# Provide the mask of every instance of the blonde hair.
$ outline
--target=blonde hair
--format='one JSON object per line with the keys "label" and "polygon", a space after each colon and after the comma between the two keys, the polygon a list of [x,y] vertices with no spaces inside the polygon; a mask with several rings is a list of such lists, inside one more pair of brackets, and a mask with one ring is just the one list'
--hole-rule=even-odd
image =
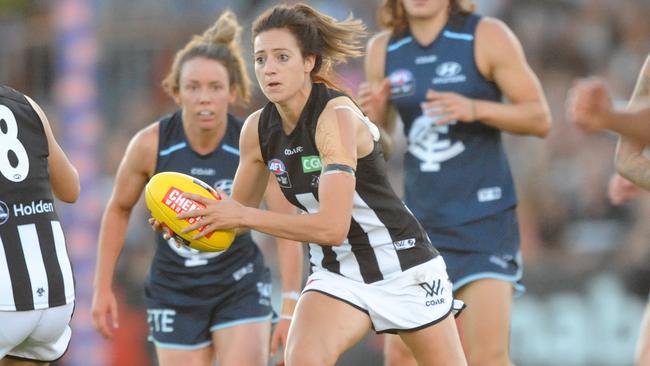
{"label": "blonde hair", "polygon": [[[378,18],[379,24],[382,28],[390,30],[394,35],[403,35],[408,30],[408,18],[402,0],[384,0],[378,10]],[[474,12],[476,6],[471,1],[461,0],[449,0],[449,14],[468,14]]]}
{"label": "blonde hair", "polygon": [[291,6],[280,5],[267,10],[254,21],[252,28],[252,39],[261,33],[273,29],[287,29],[296,39],[303,57],[310,56],[315,56],[315,65],[311,73],[312,81],[325,83],[333,87],[337,87],[331,79],[333,75],[332,66],[347,62],[347,57],[358,57],[363,55],[361,38],[366,35],[365,26],[361,20],[355,18],[351,15],[346,19],[341,21],[319,12],[306,4],[299,3]]}
{"label": "blonde hair", "polygon": [[235,89],[236,97],[239,103],[245,105],[250,101],[251,94],[250,87],[251,82],[241,53],[240,42],[242,28],[239,24],[235,15],[230,11],[225,11],[212,26],[201,35],[196,35],[180,50],[176,54],[170,71],[162,83],[164,90],[171,96],[178,92],[181,70],[184,63],[194,58],[201,57],[220,62],[227,70],[230,82],[230,87]]}

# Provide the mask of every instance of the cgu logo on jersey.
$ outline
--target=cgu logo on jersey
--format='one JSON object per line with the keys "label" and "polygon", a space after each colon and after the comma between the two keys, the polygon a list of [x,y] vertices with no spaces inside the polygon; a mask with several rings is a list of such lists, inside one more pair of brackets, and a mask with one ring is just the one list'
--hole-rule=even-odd
{"label": "cgu logo on jersey", "polygon": [[7,222],[9,218],[9,211],[8,207],[6,203],[2,201],[0,201],[0,225],[1,225]]}
{"label": "cgu logo on jersey", "polygon": [[399,69],[392,72],[388,77],[390,82],[391,88],[391,98],[397,98],[407,96],[414,94],[415,90],[415,80],[413,74],[410,70],[404,69]]}
{"label": "cgu logo on jersey", "polygon": [[441,84],[460,83],[466,81],[466,76],[463,74],[461,74],[462,70],[462,66],[457,62],[449,61],[441,64],[437,67],[435,71],[437,76],[432,79],[432,84]]}
{"label": "cgu logo on jersey", "polygon": [[291,183],[287,172],[284,164],[281,160],[277,159],[273,159],[268,162],[268,167],[271,172],[275,175],[276,179],[281,187],[286,188],[291,188]]}
{"label": "cgu logo on jersey", "polygon": [[[408,152],[420,161],[420,171],[425,172],[436,172],[441,170],[441,163],[451,159],[461,154],[465,149],[463,142],[459,141],[452,143],[450,139],[444,138],[449,132],[449,125],[438,126],[436,123],[439,117],[423,115],[415,120],[409,131],[408,140],[409,144],[408,148]],[[454,125],[455,121],[449,124]]]}
{"label": "cgu logo on jersey", "polygon": [[312,172],[321,171],[322,165],[321,167],[321,162],[319,156],[313,155],[309,155],[311,156],[305,156],[301,157],[302,168],[304,173],[308,173]]}
{"label": "cgu logo on jersey", "polygon": [[[174,211],[177,215],[198,209],[202,209],[206,207],[200,203],[183,196],[184,191],[172,186],[165,195],[162,200],[162,203]],[[193,224],[201,220],[202,217],[191,217],[185,219],[188,223]],[[203,226],[198,229],[199,233],[206,228]],[[213,234],[211,233],[206,235],[208,238]]]}

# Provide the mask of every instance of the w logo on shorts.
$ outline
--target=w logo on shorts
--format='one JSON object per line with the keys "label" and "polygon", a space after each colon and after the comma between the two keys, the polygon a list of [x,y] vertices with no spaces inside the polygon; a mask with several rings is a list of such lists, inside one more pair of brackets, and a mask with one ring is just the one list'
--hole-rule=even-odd
{"label": "w logo on shorts", "polygon": [[436,296],[441,295],[444,289],[445,288],[441,288],[441,280],[439,279],[434,281],[430,284],[426,282],[420,283],[419,282],[419,286],[424,289],[426,293],[426,297],[432,297]]}

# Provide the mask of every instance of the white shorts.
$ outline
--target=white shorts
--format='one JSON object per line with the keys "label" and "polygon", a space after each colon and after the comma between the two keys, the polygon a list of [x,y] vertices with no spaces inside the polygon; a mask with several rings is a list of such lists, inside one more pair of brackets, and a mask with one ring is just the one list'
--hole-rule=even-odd
{"label": "white shorts", "polygon": [[69,326],[75,303],[70,303],[66,305],[45,309],[26,311],[0,311],[0,324],[11,324],[11,326],[0,326],[0,359],[8,355],[19,358],[43,362],[52,362],[62,357],[68,347],[71,336],[71,330]]}
{"label": "white shorts", "polygon": [[350,279],[323,269],[316,271],[309,276],[307,283],[303,292],[312,291],[319,292],[349,304],[368,314],[374,329],[377,333],[396,333],[402,331],[412,331],[424,328],[437,323],[447,317],[450,313],[460,311],[465,306],[461,301],[453,299],[452,286],[448,278],[444,261],[440,255],[432,260],[409,269],[392,278],[368,284]]}

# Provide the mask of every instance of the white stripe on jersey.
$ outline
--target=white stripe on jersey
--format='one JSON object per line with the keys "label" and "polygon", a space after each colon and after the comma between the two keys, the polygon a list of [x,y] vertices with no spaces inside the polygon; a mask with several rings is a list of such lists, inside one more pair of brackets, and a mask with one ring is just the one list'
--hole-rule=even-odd
{"label": "white stripe on jersey", "polygon": [[[362,277],[359,264],[356,260],[356,258],[352,252],[352,248],[347,238],[342,245],[332,247],[333,251],[337,254],[336,260],[340,263],[340,274],[346,277],[357,280],[362,279]],[[354,260],[349,260],[351,257]],[[343,260],[347,258],[348,260]]]}
{"label": "white stripe on jersey", "polygon": [[352,218],[359,224],[362,229],[368,236],[369,243],[373,248],[380,270],[384,279],[388,278],[393,273],[397,273],[401,272],[400,262],[396,251],[393,245],[393,241],[388,230],[375,213],[359,195],[356,191],[354,192]]}
{"label": "white stripe on jersey", "polygon": [[61,225],[59,221],[51,221],[51,225],[52,229],[56,253],[60,269],[61,269],[64,285],[64,289],[66,301],[67,302],[74,300],[74,281],[71,266],[67,251],[65,239]]}
{"label": "white stripe on jersey", "polygon": [[[49,291],[46,271],[35,224],[17,225],[20,241],[22,246],[31,284],[31,288],[34,299],[34,309],[43,309],[49,307],[49,299],[48,295]],[[39,291],[41,295],[39,297]]]}
{"label": "white stripe on jersey", "polygon": [[4,249],[4,244],[0,237],[0,311],[14,311],[16,310],[14,302],[13,293],[12,283],[8,269],[8,265]]}

